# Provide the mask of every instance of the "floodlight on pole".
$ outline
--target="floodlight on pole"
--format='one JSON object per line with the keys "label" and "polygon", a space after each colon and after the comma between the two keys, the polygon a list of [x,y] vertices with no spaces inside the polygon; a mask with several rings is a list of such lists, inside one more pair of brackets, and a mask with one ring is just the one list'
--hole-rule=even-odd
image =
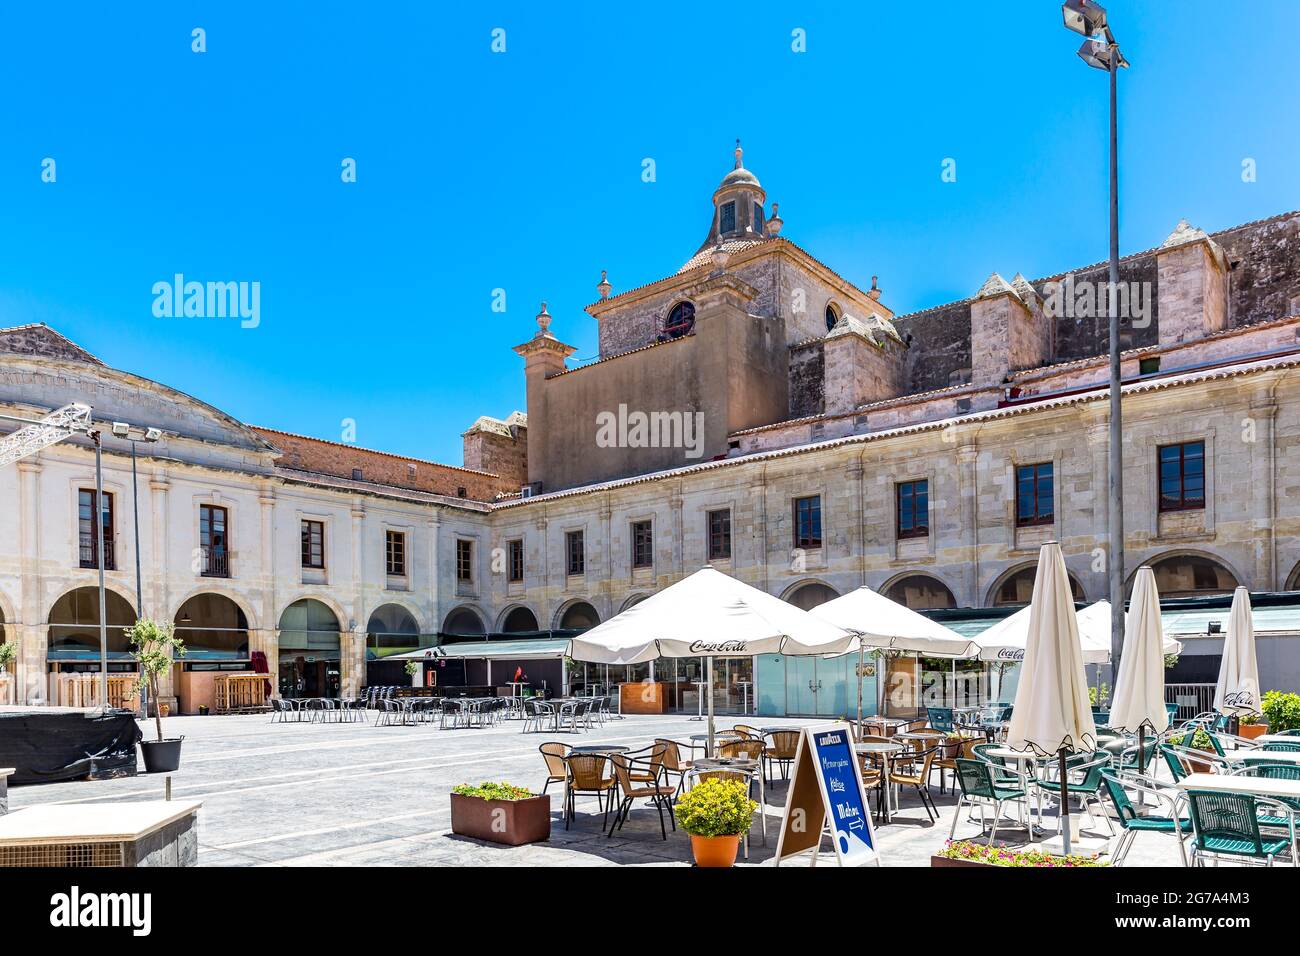
{"label": "floodlight on pole", "polygon": [[1065,25],[1069,29],[1084,36],[1092,36],[1106,29],[1107,21],[1105,9],[1099,5],[1088,0],[1068,0],[1061,6]]}

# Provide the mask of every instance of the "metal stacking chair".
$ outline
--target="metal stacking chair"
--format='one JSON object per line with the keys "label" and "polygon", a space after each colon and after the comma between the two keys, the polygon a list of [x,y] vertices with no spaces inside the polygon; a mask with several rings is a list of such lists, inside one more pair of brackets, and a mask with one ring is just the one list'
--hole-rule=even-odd
{"label": "metal stacking chair", "polygon": [[994,782],[990,765],[983,760],[963,758],[956,758],[956,775],[961,791],[961,796],[955,809],[949,839],[953,838],[963,803],[970,811],[979,806],[983,820],[983,806],[989,803],[993,804],[993,820],[987,843],[990,847],[995,839],[1002,808],[1005,803],[1026,799],[1026,790],[1020,786],[1014,789],[999,786]]}
{"label": "metal stacking chair", "polygon": [[565,793],[564,798],[566,831],[576,814],[575,800],[578,795],[597,795],[603,815],[602,830],[608,819],[609,803],[612,803],[615,781],[609,774],[610,757],[604,754],[586,753],[571,753],[562,758],[566,767]]}
{"label": "metal stacking chair", "polygon": [[[1112,766],[1112,754],[1103,750],[1097,750],[1090,755],[1082,754],[1066,759],[1066,776],[1063,782],[1059,776],[1059,764],[1049,761],[1044,767],[1044,773],[1036,780],[1036,786],[1041,790],[1063,800],[1076,796],[1080,799],[1080,810],[1093,817],[1091,806],[1095,806],[1112,834],[1114,827],[1098,795],[1102,785],[1102,774]],[[1081,779],[1071,781],[1070,774],[1082,774]],[[1058,774],[1051,777],[1053,770]]]}
{"label": "metal stacking chair", "polygon": [[692,761],[682,759],[682,746],[675,741],[665,738],[656,738],[654,744],[663,748],[661,763],[671,783],[672,775],[677,775],[676,791],[680,792],[684,787],[687,774],[691,771],[693,765]]}
{"label": "metal stacking chair", "polygon": [[951,708],[927,708],[927,718],[932,729],[946,733],[950,733],[955,731],[953,712]]}
{"label": "metal stacking chair", "polygon": [[[1292,850],[1292,866],[1296,865],[1294,816],[1284,804],[1252,794],[1225,793],[1217,791],[1191,790],[1187,792],[1194,828],[1192,866],[1203,866],[1206,858],[1216,863],[1223,858],[1247,864],[1273,866],[1274,860],[1288,850]],[[1287,838],[1264,836],[1261,831],[1260,817],[1286,819]]]}
{"label": "metal stacking chair", "polygon": [[914,787],[920,798],[923,806],[932,822],[937,822],[939,815],[929,791],[929,784],[928,780],[932,763],[939,748],[935,745],[918,752],[908,752],[901,754],[892,762],[888,775],[887,785],[908,785]]}
{"label": "metal stacking chair", "polygon": [[[1178,814],[1180,795],[1153,785],[1149,779],[1131,775],[1121,775],[1112,770],[1107,769],[1102,771],[1102,785],[1116,811],[1117,818],[1123,831],[1111,854],[1112,866],[1121,866],[1138,834],[1143,832],[1172,833],[1176,836],[1183,865],[1188,866],[1185,839],[1193,834],[1193,821]],[[1152,795],[1169,806],[1169,815],[1140,815],[1127,794],[1127,787],[1144,794]]]}
{"label": "metal stacking chair", "polygon": [[768,735],[768,740],[763,756],[766,765],[765,772],[766,780],[772,781],[771,766],[774,761],[781,770],[783,777],[788,777],[790,768],[797,754],[798,743],[801,735],[799,731],[778,731]]}
{"label": "metal stacking chair", "polygon": [[568,755],[569,749],[568,745],[560,742],[550,742],[540,745],[539,750],[545,761],[548,776],[541,793],[545,794],[552,783],[564,783],[568,777],[564,758]]}
{"label": "metal stacking chair", "polygon": [[[644,762],[631,760],[623,754],[613,754],[609,758],[613,765],[616,785],[621,799],[608,835],[612,837],[615,831],[621,829],[628,818],[634,799],[648,799],[658,810],[662,839],[667,840],[664,816],[665,809],[675,832],[676,828],[672,807],[670,802],[676,790],[668,781],[663,767],[651,761]],[[637,773],[653,773],[654,781],[639,785],[633,778],[634,767]]]}
{"label": "metal stacking chair", "polygon": [[1257,749],[1262,752],[1300,752],[1300,741],[1295,743],[1283,742],[1272,742],[1266,743]]}

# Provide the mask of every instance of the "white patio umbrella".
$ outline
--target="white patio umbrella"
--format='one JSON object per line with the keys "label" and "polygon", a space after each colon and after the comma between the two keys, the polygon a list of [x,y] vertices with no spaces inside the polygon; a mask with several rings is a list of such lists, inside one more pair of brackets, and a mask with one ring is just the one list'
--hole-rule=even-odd
{"label": "white patio umbrella", "polygon": [[[979,659],[987,661],[1023,660],[1029,632],[1030,606],[1026,606],[988,629],[973,639],[979,650]],[[1085,664],[1104,664],[1110,661],[1110,604],[1103,599],[1080,610],[1076,614],[1081,647]],[[1179,654],[1183,645],[1172,638],[1162,637],[1162,653]]]}
{"label": "white patio umbrella", "polygon": [[1260,712],[1260,690],[1250,598],[1246,587],[1240,586],[1235,589],[1227,629],[1213,707],[1222,714],[1236,717]]}
{"label": "white patio umbrella", "polygon": [[977,655],[979,649],[973,642],[947,627],[864,586],[812,609],[810,613],[859,636],[858,721],[860,730],[863,718],[861,677],[865,647],[869,647],[911,652],[937,657],[969,658]]}
{"label": "white patio umbrella", "polygon": [[[1007,745],[1015,749],[1029,749],[1040,755],[1058,754],[1063,791],[1066,778],[1066,755],[1069,750],[1095,749],[1095,727],[1090,707],[1083,655],[1068,576],[1059,544],[1050,541],[1041,548],[1030,609],[1030,624],[1021,677],[1008,730]],[[1069,795],[1061,793],[1061,829],[1064,853],[1069,853]]]}
{"label": "white patio umbrella", "polygon": [[715,656],[748,656],[760,654],[825,655],[842,654],[857,648],[856,636],[791,604],[707,566],[569,641],[567,656],[577,660],[618,665],[646,662],[659,657],[705,657],[706,665],[709,753],[713,753],[714,707],[712,688],[712,663]]}
{"label": "white patio umbrella", "polygon": [[1138,569],[1125,622],[1124,647],[1119,672],[1116,676],[1109,720],[1111,726],[1135,733],[1139,736],[1138,755],[1139,773],[1145,773],[1145,736],[1148,729],[1159,735],[1168,728],[1168,714],[1165,704],[1164,653],[1159,595],[1152,567],[1143,566]]}

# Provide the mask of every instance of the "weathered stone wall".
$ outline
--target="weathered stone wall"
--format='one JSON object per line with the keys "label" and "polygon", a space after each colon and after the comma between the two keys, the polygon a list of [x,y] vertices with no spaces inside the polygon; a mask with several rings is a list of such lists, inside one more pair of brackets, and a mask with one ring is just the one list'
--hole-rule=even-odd
{"label": "weathered stone wall", "polygon": [[790,417],[794,419],[823,414],[824,410],[824,340],[819,338],[790,347],[789,368]]}
{"label": "weathered stone wall", "polygon": [[498,476],[502,483],[514,490],[527,483],[527,426],[517,425],[513,434],[505,434],[483,429],[467,432],[463,437],[463,458],[465,468]]}

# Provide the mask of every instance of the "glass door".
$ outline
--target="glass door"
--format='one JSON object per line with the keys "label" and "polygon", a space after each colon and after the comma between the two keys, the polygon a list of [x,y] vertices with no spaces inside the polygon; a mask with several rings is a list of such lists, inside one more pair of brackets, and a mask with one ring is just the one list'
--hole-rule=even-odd
{"label": "glass door", "polygon": [[786,656],[787,715],[796,716],[817,716],[817,661],[815,657],[803,656]]}

